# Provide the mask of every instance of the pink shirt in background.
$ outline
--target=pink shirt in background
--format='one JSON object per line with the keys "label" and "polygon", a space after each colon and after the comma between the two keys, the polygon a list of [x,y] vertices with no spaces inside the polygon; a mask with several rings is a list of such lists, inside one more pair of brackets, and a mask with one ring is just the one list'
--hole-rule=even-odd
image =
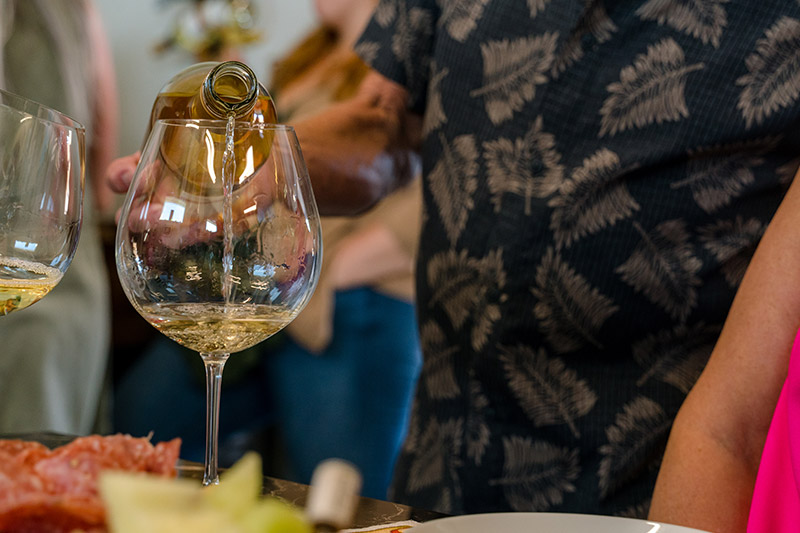
{"label": "pink shirt in background", "polygon": [[800,527],[800,460],[800,332],[798,332],[792,350],[787,378],[782,390],[772,420],[765,445],[754,490],[747,529],[748,533],[770,533],[797,532]]}

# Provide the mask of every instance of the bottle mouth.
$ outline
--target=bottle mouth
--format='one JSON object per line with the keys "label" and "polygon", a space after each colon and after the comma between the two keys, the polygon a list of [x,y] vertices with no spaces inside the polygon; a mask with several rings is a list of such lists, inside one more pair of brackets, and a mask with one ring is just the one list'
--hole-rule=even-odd
{"label": "bottle mouth", "polygon": [[226,118],[231,115],[238,116],[244,114],[254,106],[258,95],[258,82],[255,73],[246,64],[236,61],[227,61],[219,64],[210,71],[203,84],[203,94],[206,106],[211,112],[219,118]]}

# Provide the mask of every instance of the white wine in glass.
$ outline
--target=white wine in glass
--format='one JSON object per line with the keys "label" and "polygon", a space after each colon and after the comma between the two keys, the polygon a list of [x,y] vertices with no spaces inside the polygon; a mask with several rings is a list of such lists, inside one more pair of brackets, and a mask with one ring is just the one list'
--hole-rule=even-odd
{"label": "white wine in glass", "polygon": [[322,248],[319,218],[305,164],[293,129],[289,126],[245,123],[220,120],[186,120],[166,119],[155,122],[144,148],[121,213],[116,240],[116,257],[119,279],[128,298],[142,316],[167,337],[200,353],[207,372],[207,433],[204,484],[218,483],[217,454],[219,400],[222,372],[228,356],[262,342],[290,323],[310,299],[319,277]]}
{"label": "white wine in glass", "polygon": [[0,316],[28,307],[38,301],[57,285],[71,262],[80,234],[84,177],[85,130],[78,122],[54,110],[0,89]]}

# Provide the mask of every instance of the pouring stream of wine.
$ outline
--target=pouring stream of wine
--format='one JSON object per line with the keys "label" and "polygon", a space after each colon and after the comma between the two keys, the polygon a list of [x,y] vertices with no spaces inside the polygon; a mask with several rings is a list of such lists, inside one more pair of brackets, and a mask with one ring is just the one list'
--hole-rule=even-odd
{"label": "pouring stream of wine", "polygon": [[222,286],[226,309],[232,301],[234,289],[234,282],[232,273],[233,261],[233,226],[232,199],[236,169],[236,160],[234,156],[234,139],[235,117],[232,112],[227,118],[225,150],[222,161],[223,210],[223,275]]}

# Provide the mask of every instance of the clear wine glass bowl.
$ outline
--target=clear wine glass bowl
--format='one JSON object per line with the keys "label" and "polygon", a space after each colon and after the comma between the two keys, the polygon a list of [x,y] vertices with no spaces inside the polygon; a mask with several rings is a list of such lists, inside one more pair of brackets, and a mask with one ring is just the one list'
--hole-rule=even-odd
{"label": "clear wine glass bowl", "polygon": [[319,218],[305,165],[293,128],[281,125],[244,124],[215,120],[160,120],[155,123],[146,143],[121,212],[116,239],[116,264],[122,287],[136,310],[164,335],[200,353],[207,371],[207,436],[204,484],[217,483],[217,441],[220,385],[223,367],[229,355],[260,343],[290,323],[308,301],[316,285],[321,264],[321,236]]}
{"label": "clear wine glass bowl", "polygon": [[0,316],[28,307],[43,297],[59,282],[72,260],[80,234],[84,177],[85,131],[79,123],[61,113],[12,93],[0,90]]}

